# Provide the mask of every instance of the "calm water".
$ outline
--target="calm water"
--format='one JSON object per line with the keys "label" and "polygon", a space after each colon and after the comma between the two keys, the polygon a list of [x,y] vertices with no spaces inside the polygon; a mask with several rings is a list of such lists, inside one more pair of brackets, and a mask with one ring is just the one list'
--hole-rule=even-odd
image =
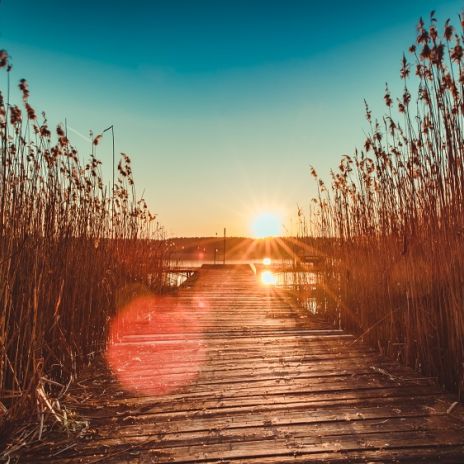
{"label": "calm water", "polygon": [[[274,260],[270,266],[264,266],[262,260],[227,260],[226,264],[253,264],[252,268],[256,272],[257,278],[261,279],[264,285],[268,285],[281,288],[286,288],[295,292],[301,304],[311,313],[316,314],[323,308],[326,302],[321,293],[320,288],[320,276],[316,273],[308,271],[287,271],[283,272],[279,271],[279,267],[289,267],[293,264],[291,260]],[[178,260],[171,263],[172,267],[183,268],[199,268],[204,264],[214,264],[214,260]],[[172,287],[177,287],[183,284],[187,279],[187,273],[169,272],[165,276],[165,285]],[[220,264],[220,260],[215,263]]]}
{"label": "calm water", "polygon": [[317,314],[323,308],[326,303],[324,298],[322,296],[320,288],[320,276],[314,272],[300,271],[294,272],[277,272],[275,273],[277,280],[275,285],[282,288],[287,288],[294,291],[303,307],[313,314]]}

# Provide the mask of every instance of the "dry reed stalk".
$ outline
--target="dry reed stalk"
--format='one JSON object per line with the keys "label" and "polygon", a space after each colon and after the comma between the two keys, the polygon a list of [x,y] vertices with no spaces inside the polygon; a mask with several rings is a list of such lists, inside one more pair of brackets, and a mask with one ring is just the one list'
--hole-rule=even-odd
{"label": "dry reed stalk", "polygon": [[[363,149],[342,157],[338,170],[331,172],[331,187],[327,188],[313,168],[312,172],[320,191],[315,201],[316,210],[311,219],[311,236],[326,238],[319,245],[328,258],[326,281],[333,294],[330,315],[335,318],[339,313],[345,328],[366,334],[362,337],[386,353],[420,369],[425,375],[438,377],[443,384],[463,397],[464,393],[464,130],[464,15],[459,15],[460,25],[456,30],[448,19],[440,31],[433,12],[428,26],[420,19],[416,43],[409,48],[412,63],[403,55],[400,73],[403,84],[402,94],[396,100],[396,108],[388,87],[384,96],[387,112],[380,121],[374,119],[366,103],[366,116],[370,128]],[[416,100],[412,96],[412,87],[417,87]]]}
{"label": "dry reed stalk", "polygon": [[152,285],[159,287],[163,280],[162,271],[167,259],[163,230],[143,199],[136,199],[130,157],[122,153],[118,168],[118,176],[113,193],[104,187],[101,171],[101,162],[95,157],[100,136],[95,137],[90,158],[87,163],[82,163],[76,150],[71,144],[60,125],[53,136],[44,112],[39,117],[29,101],[29,87],[25,79],[19,82],[23,107],[9,103],[11,68],[7,51],[0,50],[0,71],[7,74],[7,89],[0,93],[0,398],[1,405],[0,426],[4,440],[17,421],[31,416],[31,411],[37,406],[39,429],[30,439],[40,437],[51,424],[62,421],[62,413],[56,402],[63,385],[67,385],[94,353],[103,350],[106,341],[108,321],[115,311],[114,291],[131,281],[146,282],[148,273],[152,275]]}

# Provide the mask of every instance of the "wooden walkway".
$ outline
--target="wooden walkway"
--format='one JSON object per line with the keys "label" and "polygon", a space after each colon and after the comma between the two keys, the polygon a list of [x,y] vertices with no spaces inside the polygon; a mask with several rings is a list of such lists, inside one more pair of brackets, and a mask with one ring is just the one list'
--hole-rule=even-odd
{"label": "wooden walkway", "polygon": [[[24,462],[97,463],[239,463],[394,462],[464,463],[464,424],[461,404],[453,407],[453,397],[447,395],[435,384],[412,371],[382,358],[375,352],[352,342],[354,338],[311,317],[298,307],[284,291],[263,287],[248,268],[202,269],[195,282],[179,291],[177,296],[164,299],[159,309],[168,317],[155,323],[142,319],[119,340],[118,350],[128,345],[137,350],[137,361],[115,368],[120,382],[103,366],[81,381],[83,403],[76,406],[90,422],[90,433],[79,441],[70,443],[64,451],[62,443],[24,457]],[[138,394],[120,387],[128,377]],[[156,358],[153,348],[164,346],[162,353]],[[184,319],[177,324],[168,324],[179,317]],[[169,391],[170,385],[175,385],[177,390]]]}

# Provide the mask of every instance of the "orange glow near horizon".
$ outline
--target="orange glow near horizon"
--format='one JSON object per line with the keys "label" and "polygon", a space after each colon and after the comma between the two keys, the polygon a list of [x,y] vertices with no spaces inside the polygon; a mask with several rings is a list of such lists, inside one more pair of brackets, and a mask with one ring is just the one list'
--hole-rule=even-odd
{"label": "orange glow near horizon", "polygon": [[251,222],[250,226],[252,237],[258,239],[262,238],[275,237],[282,235],[282,220],[281,216],[277,213],[273,212],[261,212],[255,216]]}

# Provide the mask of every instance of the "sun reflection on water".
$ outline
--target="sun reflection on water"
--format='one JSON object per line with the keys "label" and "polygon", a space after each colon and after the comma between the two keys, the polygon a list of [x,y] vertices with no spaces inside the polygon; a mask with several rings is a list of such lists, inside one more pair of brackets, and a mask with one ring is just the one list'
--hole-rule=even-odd
{"label": "sun reflection on water", "polygon": [[272,271],[266,270],[261,273],[261,283],[264,285],[276,285],[278,280],[277,277]]}

